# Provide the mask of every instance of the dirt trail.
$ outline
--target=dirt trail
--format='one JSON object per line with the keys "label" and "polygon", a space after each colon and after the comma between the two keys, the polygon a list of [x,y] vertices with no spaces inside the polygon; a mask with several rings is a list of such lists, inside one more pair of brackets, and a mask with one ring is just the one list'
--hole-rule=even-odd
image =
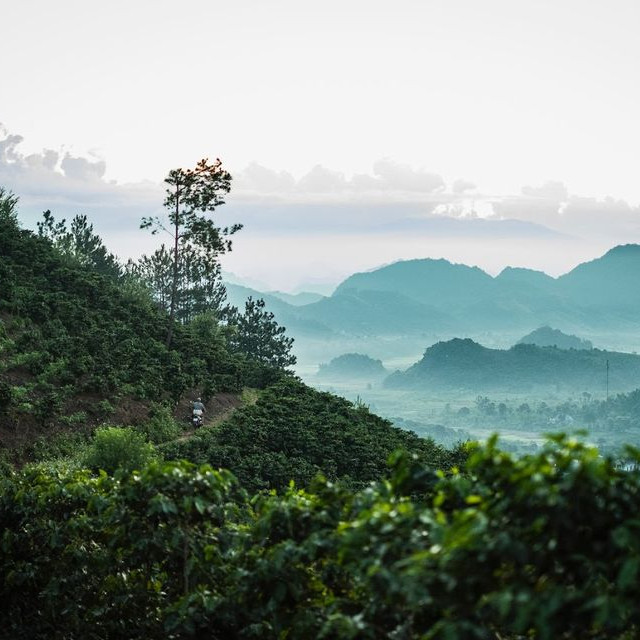
{"label": "dirt trail", "polygon": [[[242,398],[237,394],[220,392],[216,394],[205,403],[206,410],[205,411],[203,427],[213,426],[220,424],[229,418],[242,403]],[[191,421],[192,411],[192,403],[197,396],[188,394],[181,399],[174,411],[174,418],[179,422],[183,424]],[[190,428],[175,440],[180,441],[187,440],[195,434],[196,429]]]}

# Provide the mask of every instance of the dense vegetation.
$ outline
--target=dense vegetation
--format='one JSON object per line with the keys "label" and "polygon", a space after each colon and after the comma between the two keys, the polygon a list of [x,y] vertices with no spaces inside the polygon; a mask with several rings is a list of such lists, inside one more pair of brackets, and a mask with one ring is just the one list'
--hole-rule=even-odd
{"label": "dense vegetation", "polygon": [[339,480],[349,487],[360,487],[385,475],[387,457],[399,448],[413,453],[423,462],[444,470],[462,464],[466,457],[463,447],[447,450],[410,432],[395,428],[362,406],[355,407],[349,402],[328,393],[321,393],[293,379],[284,379],[262,392],[255,404],[250,404],[236,411],[230,419],[218,427],[203,430],[188,440],[170,443],[161,448],[166,459],[187,459],[194,462],[230,469],[247,489],[254,491],[264,488],[285,488],[292,479],[299,486],[308,486],[319,472],[332,481]]}
{"label": "dense vegetation", "polygon": [[[186,463],[154,463],[134,473],[92,476],[85,471],[52,471],[36,466],[0,481],[0,519],[4,526],[0,548],[0,627],[5,638],[188,638],[449,638],[632,639],[640,632],[638,519],[640,474],[619,470],[594,450],[559,439],[539,454],[516,459],[499,451],[492,442],[474,452],[466,473],[445,476],[405,456],[396,457],[391,478],[355,494],[321,479],[308,491],[291,488],[281,494],[263,494],[249,500],[231,474]],[[629,453],[638,465],[640,454]]]}
{"label": "dense vegetation", "polygon": [[34,423],[42,428],[54,424],[61,415],[68,415],[67,403],[73,404],[73,398],[89,398],[80,409],[97,412],[109,410],[101,401],[125,393],[141,398],[158,399],[168,394],[176,399],[188,388],[208,382],[214,388],[239,388],[242,383],[242,362],[227,351],[217,324],[204,317],[189,327],[177,327],[174,348],[165,348],[166,315],[156,307],[145,291],[133,283],[119,282],[63,255],[46,239],[19,228],[14,220],[4,218],[0,226],[0,315],[0,361],[2,377],[0,384],[0,423],[6,428],[25,428]]}
{"label": "dense vegetation", "polygon": [[128,418],[122,407],[130,399],[175,403],[188,389],[199,388],[206,397],[220,391],[240,391],[244,385],[264,386],[276,380],[278,372],[296,360],[289,353],[292,341],[282,336],[283,329],[254,301],[250,314],[231,309],[225,319],[206,311],[186,323],[174,323],[171,346],[167,347],[167,328],[171,321],[144,281],[109,254],[84,217],[76,217],[68,229],[64,220],[57,223],[48,211],[36,234],[20,228],[15,211],[16,200],[0,192],[0,412],[0,433],[10,440],[30,438],[52,428],[78,426]]}
{"label": "dense vegetation", "polygon": [[[28,444],[17,459],[0,459],[0,638],[23,640],[51,638],[343,638],[630,639],[640,635],[640,551],[637,513],[640,506],[640,451],[629,450],[621,461],[601,457],[597,450],[557,436],[537,454],[514,457],[500,450],[493,439],[484,446],[466,444],[446,449],[373,415],[366,406],[310,389],[288,373],[292,343],[260,300],[248,299],[243,314],[233,308],[222,311],[218,267],[188,273],[189,286],[179,292],[173,279],[167,301],[147,276],[162,272],[121,265],[104,247],[86,218],[76,217],[68,228],[47,213],[37,235],[19,228],[15,214],[16,199],[0,192],[0,445],[8,447],[21,438]],[[486,376],[503,370],[505,360],[468,340],[430,349],[439,375],[475,375],[480,360]],[[587,365],[577,354],[610,359],[613,373],[632,361],[607,352],[569,352],[523,345],[508,351],[506,374],[514,376],[521,358],[534,357],[546,372]],[[195,433],[185,432],[174,418],[195,387],[211,400],[233,393],[219,419]],[[585,395],[580,409],[638,413],[638,391],[599,404]],[[485,417],[504,417],[510,409],[480,394],[472,411]],[[115,426],[122,405],[137,403],[145,419],[131,426]],[[354,297],[385,306],[376,291]],[[363,314],[353,326],[366,327]]]}

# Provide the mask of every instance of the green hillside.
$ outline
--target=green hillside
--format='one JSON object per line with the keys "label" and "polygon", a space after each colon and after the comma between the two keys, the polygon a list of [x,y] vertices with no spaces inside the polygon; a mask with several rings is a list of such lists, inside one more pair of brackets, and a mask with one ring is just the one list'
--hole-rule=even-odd
{"label": "green hillside", "polygon": [[[493,438],[483,445],[468,443],[448,450],[375,416],[364,406],[309,388],[286,371],[287,354],[269,358],[270,339],[283,333],[256,304],[246,311],[206,312],[175,324],[170,349],[166,341],[168,317],[143,283],[124,270],[95,237],[86,253],[70,253],[49,239],[19,228],[12,205],[0,199],[0,638],[15,640],[155,639],[342,638],[361,639],[562,639],[627,640],[640,635],[638,521],[640,452],[628,448],[617,461],[562,435],[553,437],[538,454],[515,457],[501,451]],[[411,384],[517,380],[529,371],[584,380],[609,359],[613,384],[637,379],[639,357],[600,351],[566,351],[523,344],[505,352],[485,348],[467,339],[434,345],[406,375]],[[208,423],[198,430],[175,422],[201,390]],[[617,412],[637,412],[638,392],[611,401]]]}
{"label": "green hillside", "polygon": [[261,393],[256,403],[236,411],[229,420],[218,427],[202,430],[190,439],[165,445],[161,449],[165,459],[187,459],[194,462],[230,469],[247,489],[254,491],[264,488],[285,488],[292,479],[299,486],[308,486],[319,472],[332,481],[338,480],[352,487],[360,487],[385,475],[387,458],[395,451],[401,449],[417,455],[420,460],[436,468],[449,469],[464,462],[465,456],[461,449],[447,450],[410,432],[397,428],[362,407],[355,407],[349,402],[328,393],[321,393],[293,379],[285,379]]}
{"label": "green hillside", "polygon": [[0,224],[0,419],[0,437],[9,439],[62,425],[70,419],[97,421],[107,418],[125,397],[146,400],[178,399],[187,389],[205,386],[208,392],[240,389],[248,372],[242,357],[231,354],[216,323],[203,318],[189,326],[177,326],[172,349],[165,347],[167,315],[158,309],[147,292],[134,282],[100,273],[93,267],[61,254],[49,241],[19,227],[15,218],[6,215]]}
{"label": "green hillside", "polygon": [[[623,470],[577,442],[558,438],[537,455],[515,458],[498,450],[493,441],[473,454],[466,474],[438,475],[424,465],[398,455],[389,479],[356,493],[319,479],[309,492],[293,487],[279,494],[246,495],[230,473],[187,463],[153,463],[135,473],[93,476],[86,471],[55,471],[34,467],[0,480],[0,521],[4,524],[0,552],[0,636],[17,640],[52,638],[225,638],[335,638],[478,639],[509,638],[629,640],[640,632],[637,532],[640,476],[636,470]],[[631,459],[640,465],[637,451]]]}

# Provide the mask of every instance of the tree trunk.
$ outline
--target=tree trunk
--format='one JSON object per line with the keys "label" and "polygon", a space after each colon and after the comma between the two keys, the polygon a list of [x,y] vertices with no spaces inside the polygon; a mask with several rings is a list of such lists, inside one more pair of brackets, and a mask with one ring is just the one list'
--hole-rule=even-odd
{"label": "tree trunk", "polygon": [[179,186],[176,184],[176,199],[175,220],[174,247],[173,251],[174,255],[171,297],[169,323],[166,340],[166,346],[168,350],[171,345],[175,320],[177,302],[178,282],[179,232]]}

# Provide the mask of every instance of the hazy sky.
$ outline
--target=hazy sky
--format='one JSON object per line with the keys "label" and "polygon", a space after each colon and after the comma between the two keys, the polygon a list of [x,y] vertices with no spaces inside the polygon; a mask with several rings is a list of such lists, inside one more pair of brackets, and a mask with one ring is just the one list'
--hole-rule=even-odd
{"label": "hazy sky", "polygon": [[[153,204],[154,186],[122,187],[123,183],[160,182],[170,168],[193,165],[201,156],[220,157],[238,179],[234,213],[243,214],[242,202],[278,201],[356,203],[358,211],[368,203],[422,203],[424,214],[513,218],[537,223],[566,234],[568,226],[585,240],[575,252],[558,250],[545,264],[540,249],[509,250],[532,266],[558,270],[610,241],[640,241],[640,124],[640,37],[640,3],[636,0],[384,0],[233,0],[136,0],[101,2],[90,0],[2,0],[0,119],[0,184],[7,184],[33,209],[48,202],[101,213],[100,226],[109,227],[107,218],[130,207],[132,217]],[[512,259],[497,245],[483,255],[482,243],[468,253],[456,233],[439,243],[419,242],[414,230],[397,236],[396,250],[386,242],[346,240],[345,256],[326,261],[317,246],[307,269],[342,272],[403,257],[436,254],[498,266]],[[257,235],[246,227],[252,267],[238,256],[235,268],[261,271]],[[264,254],[274,272],[290,273],[293,263],[281,262],[284,245],[272,245]],[[360,261],[343,262],[359,246]],[[306,238],[304,223],[293,233]],[[294,263],[299,276],[304,254]],[[464,236],[473,244],[475,227]],[[305,254],[298,238],[292,246]],[[612,226],[606,241],[601,231]]]}

